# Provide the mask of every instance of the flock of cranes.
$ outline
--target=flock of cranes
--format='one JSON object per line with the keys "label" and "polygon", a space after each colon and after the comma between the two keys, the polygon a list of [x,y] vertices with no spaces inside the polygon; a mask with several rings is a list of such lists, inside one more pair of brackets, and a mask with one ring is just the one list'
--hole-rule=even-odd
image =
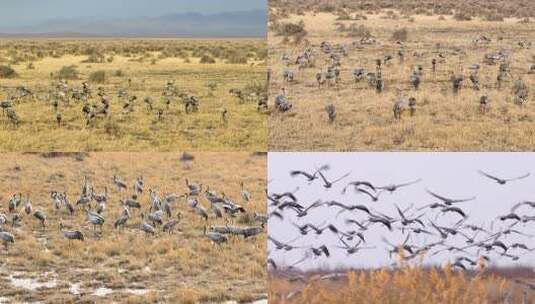
{"label": "flock of cranes", "polygon": [[[397,200],[395,195],[404,189],[422,183],[422,179],[408,180],[400,184],[380,185],[364,180],[350,180],[350,173],[334,176],[329,172],[330,166],[326,165],[309,171],[303,170],[290,171],[291,178],[298,179],[298,187],[287,192],[268,192],[268,213],[270,225],[285,227],[284,235],[269,233],[268,265],[273,271],[292,272],[303,269],[303,265],[318,269],[333,256],[334,251],[345,253],[349,259],[355,260],[362,251],[371,250],[388,254],[392,267],[400,262],[421,261],[432,258],[448,263],[454,268],[464,271],[502,261],[516,263],[529,261],[535,249],[532,241],[535,216],[530,215],[535,207],[535,201],[522,201],[511,204],[509,211],[502,214],[495,214],[491,223],[483,223],[477,214],[470,214],[464,206],[477,200],[477,196],[463,197],[443,194],[438,190],[426,189],[425,197],[432,201],[424,204],[414,201],[406,208],[397,203],[385,205],[381,200],[386,194]],[[498,191],[505,185],[529,178],[529,173],[508,178],[498,177],[486,171],[478,171],[481,177],[495,183]],[[342,200],[330,199],[333,191],[340,193]],[[306,200],[299,198],[304,191],[307,196]],[[283,259],[285,265],[279,265]]]}
{"label": "flock of cranes", "polygon": [[[72,201],[66,192],[50,191],[50,208],[35,204],[30,195],[14,194],[9,198],[7,212],[0,212],[0,238],[7,252],[10,245],[16,246],[16,234],[29,233],[27,228],[32,226],[31,221],[37,221],[42,233],[53,233],[57,230],[48,228],[55,225],[68,241],[86,241],[89,232],[98,240],[106,233],[120,233],[126,229],[138,230],[147,235],[158,236],[160,232],[172,234],[183,221],[183,212],[191,212],[197,215],[198,220],[204,222],[204,228],[202,235],[215,244],[220,246],[228,241],[231,236],[237,237],[250,238],[263,233],[267,218],[265,214],[255,213],[250,215],[252,226],[237,226],[233,224],[234,218],[241,214],[245,215],[252,198],[242,182],[240,191],[242,203],[238,203],[225,194],[198,183],[185,180],[185,191],[180,195],[169,193],[162,196],[153,189],[146,187],[143,176],[138,176],[130,185],[115,174],[111,180],[112,186],[122,198],[117,202],[110,201],[108,185],[99,193],[86,176],[83,181],[79,195]],[[113,215],[108,213],[108,204],[117,204],[122,212],[111,219],[112,225],[107,224]],[[74,227],[67,227],[63,222],[64,217],[76,223]],[[77,222],[81,217],[76,217],[77,213],[85,213],[85,222]],[[202,200],[209,202],[209,208],[203,207]],[[52,210],[54,216],[49,217],[45,210]],[[226,223],[223,225],[216,225],[218,218]],[[57,223],[50,223],[50,218],[59,219]],[[91,228],[85,228],[85,224],[89,224]],[[207,227],[211,221],[213,225]],[[44,201],[40,197],[39,202]]]}
{"label": "flock of cranes", "polygon": [[[281,74],[285,85],[274,99],[275,107],[282,112],[290,111],[294,106],[288,97],[288,91],[298,80],[304,83],[315,81],[319,90],[332,89],[338,89],[349,82],[343,83],[342,79],[345,75],[346,70],[350,70],[352,80],[359,89],[366,89],[366,86],[380,94],[393,85],[397,90],[398,98],[394,100],[392,109],[395,120],[400,120],[407,109],[411,116],[416,115],[417,101],[414,96],[406,97],[410,92],[420,90],[422,85],[427,82],[437,82],[438,69],[440,65],[447,67],[448,63],[456,65],[459,61],[460,73],[450,70],[449,81],[452,92],[457,95],[463,87],[468,87],[477,92],[481,92],[481,96],[478,101],[481,113],[487,112],[490,108],[491,101],[488,93],[493,90],[505,90],[504,83],[508,81],[512,82],[510,88],[512,100],[519,105],[525,104],[529,98],[529,89],[522,77],[535,75],[535,64],[522,67],[512,67],[512,49],[501,49],[484,54],[480,62],[471,64],[467,67],[468,73],[465,73],[465,59],[467,55],[467,50],[460,47],[446,47],[438,43],[433,51],[410,50],[404,42],[397,41],[393,46],[399,50],[394,53],[389,53],[375,60],[375,67],[369,69],[362,67],[348,67],[344,61],[350,61],[349,57],[352,52],[362,57],[358,52],[378,44],[377,38],[370,36],[354,42],[350,46],[339,43],[333,44],[324,40],[320,45],[307,46],[303,51],[293,55],[283,54],[281,60],[285,67]],[[412,56],[416,64],[411,64],[406,83],[388,84],[389,70],[404,68],[408,56]],[[491,66],[497,73],[495,81],[491,83],[483,83],[479,76],[483,65]],[[489,49],[492,38],[482,35],[472,42],[477,48]],[[329,121],[333,122],[336,117],[336,110],[331,100],[327,100],[325,109]],[[306,79],[307,75],[304,70],[316,68],[319,61],[325,62],[326,66],[316,73],[314,79]],[[531,44],[525,41],[519,41],[516,47],[522,49],[529,49]],[[368,85],[360,86],[364,80]],[[270,79],[272,71],[268,72]],[[394,63],[396,57],[399,62]],[[399,88],[405,86],[404,90]]]}
{"label": "flock of cranes", "polygon": [[[87,82],[83,82],[80,87],[69,85],[67,81],[59,80],[51,85],[46,94],[40,96],[27,86],[20,86],[8,91],[6,100],[0,101],[0,105],[7,121],[16,126],[25,121],[16,111],[16,105],[22,102],[34,100],[42,101],[53,108],[53,116],[50,121],[61,127],[64,122],[71,119],[64,117],[64,110],[77,105],[81,105],[80,114],[88,127],[100,118],[108,118],[112,116],[111,108],[112,96],[100,85],[95,91]],[[136,111],[137,107],[145,107],[147,112],[156,118],[156,121],[161,121],[169,111],[172,105],[177,104],[182,105],[186,114],[190,114],[199,111],[200,98],[180,91],[173,81],[168,81],[163,88],[159,103],[149,96],[141,99],[126,88],[119,88],[116,94],[116,102],[121,105],[121,110],[117,115],[126,116]],[[229,94],[237,99],[240,104],[251,101],[256,101],[258,111],[267,108],[267,95],[262,95],[235,88],[230,90]],[[228,109],[223,108],[220,113],[222,122],[227,123],[229,113]]]}

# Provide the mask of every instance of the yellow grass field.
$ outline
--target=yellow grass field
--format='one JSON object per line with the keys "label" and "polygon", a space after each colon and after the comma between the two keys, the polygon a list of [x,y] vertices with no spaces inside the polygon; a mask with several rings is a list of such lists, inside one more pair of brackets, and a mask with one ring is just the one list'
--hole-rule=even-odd
{"label": "yellow grass field", "polygon": [[[527,103],[521,106],[513,102],[512,84],[520,77],[531,91],[535,84],[535,74],[527,74],[530,65],[535,63],[533,47],[520,47],[519,42],[534,41],[535,23],[520,23],[520,19],[508,18],[501,22],[475,18],[471,21],[456,21],[453,16],[423,15],[406,15],[393,11],[345,11],[350,16],[363,14],[368,20],[339,20],[334,13],[302,11],[300,15],[280,13],[281,8],[271,8],[271,27],[268,40],[270,53],[268,65],[273,71],[270,89],[269,146],[269,150],[302,151],[532,151],[535,143],[533,124],[535,117],[535,107],[532,91]],[[325,72],[331,61],[319,47],[323,41],[346,46],[349,55],[341,58],[340,81],[337,85],[318,87],[315,76],[320,71]],[[394,58],[382,67],[385,91],[379,94],[369,87],[365,79],[358,83],[353,80],[352,73],[355,68],[364,68],[368,72],[376,72],[376,59],[383,59],[388,54]],[[495,87],[499,64],[489,65],[482,63],[485,54],[498,52],[502,49],[508,51],[512,77],[507,78],[500,91]],[[302,20],[307,34],[299,44],[287,43],[274,30],[274,24],[297,23]],[[400,122],[393,118],[393,105],[400,95],[416,98],[416,112],[412,118],[406,110]],[[377,40],[377,44],[357,48],[352,45],[362,39],[358,35],[350,37],[349,32],[337,31],[340,24],[348,28],[354,25],[369,31]],[[280,112],[273,108],[273,102],[283,86],[286,90],[288,99],[294,106],[289,112]],[[300,70],[294,60],[308,47],[312,47],[314,56],[313,66]],[[413,67],[419,64],[423,66],[423,74],[419,90],[412,89],[409,79]],[[480,91],[472,90],[468,67],[477,63],[481,66],[479,73]],[[450,80],[451,72],[466,76],[459,94],[452,93]],[[392,37],[394,32],[404,28],[407,30],[407,40],[400,45]],[[490,107],[487,113],[480,113],[479,102],[482,94],[490,98]],[[329,103],[336,107],[337,116],[333,123],[329,122],[325,108]],[[295,81],[289,84],[282,78],[285,68],[295,72]],[[493,40],[487,45],[473,43],[482,34]],[[436,73],[431,72],[431,62],[434,57],[438,60]],[[405,59],[401,63],[397,54],[400,49],[404,49]],[[281,59],[285,53],[290,58],[288,67]]]}
{"label": "yellow grass field", "polygon": [[[96,38],[76,39],[54,38],[2,38],[0,42],[0,65],[9,66],[18,74],[12,78],[0,78],[0,101],[8,100],[18,86],[24,86],[33,91],[34,97],[13,101],[13,108],[21,121],[17,126],[13,125],[5,115],[0,115],[0,151],[176,151],[182,149],[220,151],[266,151],[267,121],[266,115],[257,109],[257,100],[263,96],[250,97],[251,88],[265,93],[265,43],[261,40],[203,40]],[[96,89],[101,86],[111,102],[108,116],[99,116],[88,126],[82,110],[83,102],[74,100],[65,101],[55,97],[57,82],[63,78],[57,74],[61,68],[74,65],[79,74],[77,78],[68,80],[68,100],[73,89],[81,90],[81,84],[88,81],[92,90],[92,96],[88,102],[93,105],[101,105]],[[180,97],[174,96],[169,106],[165,105],[162,96],[167,81],[173,81],[178,92],[197,97],[199,101],[199,111],[187,115]],[[248,96],[242,103],[228,91],[234,88],[240,89]],[[136,96],[131,113],[123,114],[123,107],[131,96]],[[102,70],[106,76],[103,82],[90,80],[91,74]],[[213,64],[201,64],[200,59],[206,55],[215,60]],[[124,89],[129,96],[121,99],[117,96],[119,89]],[[147,96],[152,99],[153,109],[149,110],[144,100]],[[58,127],[56,115],[59,111],[62,121]],[[227,110],[227,122],[222,121],[222,113]],[[53,103],[58,100],[58,110],[54,110]],[[92,55],[96,62],[86,62]]]}
{"label": "yellow grass field", "polygon": [[321,303],[350,304],[415,303],[447,304],[494,303],[531,303],[535,298],[532,292],[510,279],[492,274],[467,274],[463,272],[454,272],[448,267],[441,270],[435,268],[427,269],[416,267],[407,267],[391,271],[385,269],[369,271],[352,271],[343,273],[344,277],[335,280],[329,279],[321,279],[323,273],[304,275],[306,282],[298,281],[289,282],[284,276],[270,275],[269,290],[269,303],[304,303],[317,304]]}
{"label": "yellow grass field", "polygon": [[[0,302],[88,303],[218,303],[231,300],[249,302],[266,297],[266,233],[248,238],[229,236],[229,241],[218,246],[213,244],[203,234],[203,227],[216,225],[259,226],[252,215],[256,212],[264,214],[266,209],[264,196],[266,159],[265,155],[245,153],[193,153],[194,161],[181,161],[181,153],[102,153],[3,154],[0,161],[1,201],[0,213],[8,215],[7,202],[12,195],[21,192],[24,199],[28,194],[35,211],[42,210],[47,216],[45,229],[33,215],[26,215],[23,204],[16,212],[22,216],[20,226],[13,227],[9,222],[1,227],[15,235],[15,244],[10,244],[8,252],[0,246]],[[156,228],[156,235],[146,235],[140,228],[140,212],[149,213],[150,201],[148,191],[152,188],[162,199],[166,193],[183,194],[187,192],[185,178],[192,182],[201,183],[220,194],[224,193],[246,209],[246,213],[239,214],[234,218],[225,215],[221,220],[215,218],[203,193],[198,198],[200,204],[208,210],[209,217],[206,222],[189,207],[185,199],[178,199],[173,205],[173,215],[179,211],[183,216],[171,234]],[[73,205],[80,194],[84,176],[88,177],[97,193],[101,193],[107,185],[109,198],[103,215],[105,219],[101,234],[93,232],[92,225],[87,222],[85,211],[79,207],[71,217],[64,207],[55,211],[49,191],[65,192]],[[138,175],[144,176],[145,190],[139,198],[141,210],[130,209],[131,215],[125,227],[117,229],[112,226],[123,210],[119,200],[132,194],[131,186]],[[85,242],[68,241],[59,230],[60,221],[71,230],[80,229],[85,235]],[[112,175],[118,175],[129,185],[129,189],[120,191],[112,182]],[[244,183],[252,198],[247,204],[241,200],[240,182]]]}

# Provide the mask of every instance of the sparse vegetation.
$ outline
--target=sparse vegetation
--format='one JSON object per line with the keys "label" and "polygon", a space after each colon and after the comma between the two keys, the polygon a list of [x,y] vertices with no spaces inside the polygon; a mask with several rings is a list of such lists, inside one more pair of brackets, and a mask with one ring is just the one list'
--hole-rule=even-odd
{"label": "sparse vegetation", "polygon": [[2,65],[0,65],[0,78],[13,78],[17,76],[17,75],[14,69],[8,66]]}
{"label": "sparse vegetation", "polygon": [[289,42],[293,38],[293,42],[297,44],[301,42],[307,34],[305,27],[305,23],[302,20],[296,23],[286,22],[274,25],[274,30],[277,35],[284,37],[284,42]]}
{"label": "sparse vegetation", "polygon": [[394,31],[392,35],[391,40],[395,41],[406,42],[408,38],[408,30],[405,28],[401,28],[401,29]]}
{"label": "sparse vegetation", "polygon": [[311,12],[334,13],[342,11],[346,14],[350,12],[364,12],[368,14],[373,14],[383,10],[398,10],[406,14],[429,15],[452,15],[456,12],[469,12],[475,16],[483,18],[490,12],[494,12],[498,11],[505,17],[513,17],[522,18],[535,16],[535,5],[534,1],[520,0],[504,1],[506,0],[480,2],[477,6],[470,2],[444,0],[439,3],[434,0],[405,0],[401,1],[389,0],[362,0],[358,1],[350,0],[297,0],[293,1],[279,0],[269,0],[270,9],[277,9],[277,15],[283,18],[291,14],[302,15],[306,12]]}
{"label": "sparse vegetation", "polygon": [[92,72],[89,77],[89,81],[95,83],[102,84],[106,82],[106,72],[102,70],[100,70],[98,71]]}
{"label": "sparse vegetation", "polygon": [[203,64],[215,64],[216,62],[214,58],[209,55],[203,55],[200,60],[200,63]]}
{"label": "sparse vegetation", "polygon": [[468,13],[463,11],[458,11],[460,12],[455,13],[455,15],[453,16],[455,20],[460,21],[470,21],[472,20],[472,16]]}
{"label": "sparse vegetation", "polygon": [[65,66],[60,69],[57,75],[57,76],[59,79],[70,80],[74,80],[78,79],[79,75],[79,73],[75,65],[71,65],[69,66]]}

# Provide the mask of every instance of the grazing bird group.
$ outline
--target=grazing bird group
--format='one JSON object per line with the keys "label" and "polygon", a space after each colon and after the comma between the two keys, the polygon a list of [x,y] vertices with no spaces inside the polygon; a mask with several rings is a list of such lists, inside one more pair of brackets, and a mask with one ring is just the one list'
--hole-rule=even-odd
{"label": "grazing bird group", "polygon": [[[18,193],[14,194],[9,198],[5,212],[0,211],[0,238],[6,250],[11,246],[16,246],[16,235],[37,233],[41,235],[58,233],[70,243],[74,241],[86,242],[89,237],[98,241],[105,235],[139,231],[140,233],[157,237],[163,233],[170,234],[179,229],[185,220],[198,219],[199,225],[205,228],[197,235],[221,247],[231,239],[240,237],[248,239],[264,233],[267,215],[247,210],[253,198],[243,182],[238,186],[241,196],[240,203],[224,193],[220,193],[206,185],[185,179],[183,194],[168,193],[163,195],[152,188],[148,188],[142,174],[131,183],[114,174],[109,183],[117,190],[110,193],[105,185],[100,193],[87,176],[83,179],[77,199],[71,203],[67,192],[54,190],[50,192],[50,208],[43,204],[47,199],[32,202],[29,195]],[[118,207],[111,210],[120,210],[117,215],[108,211],[113,203]],[[122,197],[116,201],[112,201],[111,195]],[[186,213],[192,213],[191,217],[186,219],[182,216]],[[203,206],[203,199],[210,205],[209,209]],[[58,231],[50,227],[60,227]],[[241,225],[233,224],[240,221]]]}
{"label": "grazing bird group", "polygon": [[[291,89],[296,85],[309,82],[305,87],[317,87],[318,91],[337,90],[333,94],[340,95],[338,91],[345,83],[350,89],[374,91],[379,94],[391,88],[389,78],[399,81],[397,75],[389,75],[396,70],[402,70],[410,63],[406,63],[406,53],[411,53],[415,62],[410,65],[410,70],[406,82],[396,83],[396,87],[404,85],[403,91],[420,90],[426,85],[441,86],[452,91],[454,95],[460,95],[463,88],[467,87],[475,91],[484,91],[484,97],[479,100],[473,100],[475,110],[478,102],[481,114],[490,110],[488,96],[492,90],[502,91],[506,82],[512,82],[510,97],[517,105],[522,105],[529,101],[529,87],[521,77],[535,74],[535,64],[528,67],[512,67],[513,51],[502,49],[484,54],[479,62],[466,62],[467,50],[461,47],[447,47],[437,43],[436,50],[430,51],[415,49],[411,51],[407,45],[397,42],[392,44],[392,48],[398,48],[399,63],[393,63],[394,55],[388,53],[377,57],[369,67],[360,66],[352,67],[354,60],[350,55],[355,53],[360,61],[365,48],[373,49],[378,42],[376,37],[371,36],[354,42],[350,45],[339,43],[334,44],[328,41],[324,41],[317,45],[306,44],[303,49],[293,53],[286,50],[280,61],[283,65],[282,76],[288,91],[274,96],[274,106],[282,112],[292,111],[292,104],[288,102]],[[416,100],[412,96],[409,103],[402,98],[394,101],[393,109],[394,121],[399,121],[405,108],[410,108],[411,117],[415,115]],[[479,37],[474,40],[479,49],[491,49],[493,45],[491,36],[482,35],[485,39]],[[332,106],[325,107],[330,123],[334,121],[336,114]],[[306,73],[307,69],[317,68],[318,63],[325,66],[319,71],[315,70],[312,74]],[[481,74],[485,76],[497,72],[496,83],[488,77],[480,77]],[[457,71],[446,71],[447,64],[458,66]],[[350,73],[351,82],[342,82],[345,76]],[[363,79],[367,79],[367,85],[360,84]],[[520,49],[523,50],[525,43],[519,43]],[[293,65],[297,66],[299,72],[294,72]],[[439,81],[440,74],[446,81]],[[421,48],[420,44],[414,48]],[[469,73],[465,73],[465,66]]]}
{"label": "grazing bird group", "polygon": [[[67,110],[78,108],[85,126],[94,126],[98,120],[110,120],[116,118],[121,121],[135,112],[142,106],[141,101],[145,106],[145,111],[156,118],[155,122],[159,122],[172,111],[171,106],[176,105],[183,107],[185,115],[198,112],[201,102],[200,98],[194,95],[183,92],[175,85],[174,81],[168,81],[162,89],[160,103],[155,102],[153,98],[148,96],[141,99],[127,88],[118,88],[116,94],[110,93],[102,86],[93,89],[87,82],[83,82],[80,87],[70,84],[64,80],[59,80],[51,84],[45,93],[38,94],[26,87],[18,87],[12,92],[7,88],[7,100],[0,101],[0,106],[7,121],[16,126],[27,123],[31,123],[30,118],[20,117],[16,109],[20,103],[40,102],[51,106],[54,114],[50,119],[59,129],[68,121],[74,121],[75,119],[66,115]],[[265,109],[267,94],[252,92],[248,89],[233,89],[229,92],[231,96],[236,96],[241,104],[246,100],[256,101],[258,111]],[[112,104],[118,104],[119,111],[112,110]],[[225,121],[229,111],[225,110]]]}

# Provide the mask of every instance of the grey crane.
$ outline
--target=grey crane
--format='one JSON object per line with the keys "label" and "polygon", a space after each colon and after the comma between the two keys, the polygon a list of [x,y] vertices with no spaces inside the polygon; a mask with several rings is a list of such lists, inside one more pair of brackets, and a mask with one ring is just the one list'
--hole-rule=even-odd
{"label": "grey crane", "polygon": [[28,194],[24,208],[26,214],[29,215],[32,213],[32,208],[33,210],[32,206],[29,196],[29,194]]}
{"label": "grey crane", "polygon": [[147,234],[155,235],[156,231],[154,227],[149,224],[145,222],[143,222],[140,227],[141,230]]}
{"label": "grey crane", "polygon": [[376,189],[388,191],[388,192],[392,193],[403,187],[406,187],[420,182],[423,179],[418,179],[404,183],[398,184],[392,184],[384,186],[376,187]]}
{"label": "grey crane", "polygon": [[113,178],[113,182],[117,187],[119,191],[128,189],[127,188],[127,185],[121,178],[116,175],[114,175]]}
{"label": "grey crane", "polygon": [[137,196],[138,195],[142,193],[143,193],[144,185],[144,183],[143,176],[138,176],[140,177],[137,177],[133,187],[134,188],[134,192]]}
{"label": "grey crane", "polygon": [[4,231],[0,231],[0,241],[1,239],[7,251],[9,243],[13,244],[15,243],[15,239],[14,235],[8,232]]}
{"label": "grey crane", "polygon": [[8,221],[8,219],[6,215],[2,213],[0,213],[0,225],[3,225],[7,223]]}
{"label": "grey crane", "polygon": [[242,198],[244,202],[249,202],[251,198],[250,192],[245,189],[243,181],[241,182],[240,183],[240,187]]}
{"label": "grey crane", "polygon": [[335,121],[337,115],[335,106],[333,105],[335,104],[328,104],[325,108],[325,110],[328,116],[329,122],[334,122],[334,119]]}
{"label": "grey crane", "polygon": [[179,211],[176,216],[177,217],[176,219],[172,219],[170,220],[162,226],[162,230],[165,232],[171,233],[175,226],[181,221],[182,215]]}
{"label": "grey crane", "polygon": [[327,189],[329,189],[336,183],[340,181],[350,175],[350,173],[345,174],[335,180],[331,181],[327,180],[320,170],[317,170],[318,173],[323,182],[323,187]]}
{"label": "grey crane", "polygon": [[104,217],[101,215],[97,213],[87,210],[86,212],[88,221],[93,225],[93,229],[94,231],[96,230],[96,226],[100,226],[101,231],[102,231],[102,227],[105,221]]}
{"label": "grey crane", "polygon": [[208,214],[205,209],[205,208],[198,204],[194,206],[194,208],[195,212],[200,216],[206,221],[208,220]]}
{"label": "grey crane", "polygon": [[397,100],[396,100],[393,106],[393,109],[392,109],[395,121],[396,120],[401,120],[402,116],[402,114],[405,110],[407,106],[407,104],[406,100],[402,97],[401,97]]}
{"label": "grey crane", "polygon": [[473,197],[464,199],[453,199],[442,196],[435,193],[429,190],[426,190],[429,194],[438,199],[442,201],[443,201],[443,203],[449,206],[456,203],[460,203],[475,200],[476,198],[477,197]]}
{"label": "grey crane", "polygon": [[190,183],[188,179],[186,178],[185,180],[187,188],[189,189],[189,195],[191,196],[195,196],[199,195],[202,191],[202,184],[198,183]]}
{"label": "grey crane", "polygon": [[18,125],[20,122],[19,118],[16,112],[12,108],[8,108],[7,107],[6,112],[7,117],[13,125]]}
{"label": "grey crane", "polygon": [[43,211],[39,210],[33,214],[35,218],[37,218],[40,222],[43,228],[47,227],[46,226],[46,215]]}
{"label": "grey crane", "polygon": [[123,212],[123,213],[114,223],[114,228],[116,229],[120,227],[124,227],[126,224],[129,218],[129,214],[128,209],[125,208],[124,210],[127,212]]}
{"label": "grey crane", "polygon": [[83,232],[82,232],[79,230],[66,230],[62,222],[61,224],[60,222],[59,227],[60,231],[63,233],[64,237],[68,239],[69,241],[74,240],[84,241],[85,239]]}
{"label": "grey crane", "polygon": [[211,231],[207,232],[206,226],[204,226],[204,235],[214,243],[220,246],[222,245],[220,244],[227,242],[228,240],[227,236],[226,236],[223,234],[216,232]]}
{"label": "grey crane", "polygon": [[93,190],[92,195],[91,193],[93,199],[98,203],[103,202],[107,202],[108,196],[108,191],[106,185],[104,188],[104,193],[96,194]]}
{"label": "grey crane", "polygon": [[120,201],[122,205],[128,207],[128,208],[132,208],[141,209],[141,204],[136,199],[132,198],[126,198],[128,199],[120,200]]}
{"label": "grey crane", "polygon": [[529,172],[523,175],[517,177],[509,178],[505,178],[507,179],[497,177],[487,173],[481,170],[480,170],[477,172],[484,176],[495,181],[499,184],[501,185],[505,185],[507,182],[519,180],[524,179],[530,176],[530,174]]}
{"label": "grey crane", "polygon": [[487,95],[484,95],[480,97],[479,104],[479,108],[481,113],[484,113],[488,111],[490,107],[490,101]]}

